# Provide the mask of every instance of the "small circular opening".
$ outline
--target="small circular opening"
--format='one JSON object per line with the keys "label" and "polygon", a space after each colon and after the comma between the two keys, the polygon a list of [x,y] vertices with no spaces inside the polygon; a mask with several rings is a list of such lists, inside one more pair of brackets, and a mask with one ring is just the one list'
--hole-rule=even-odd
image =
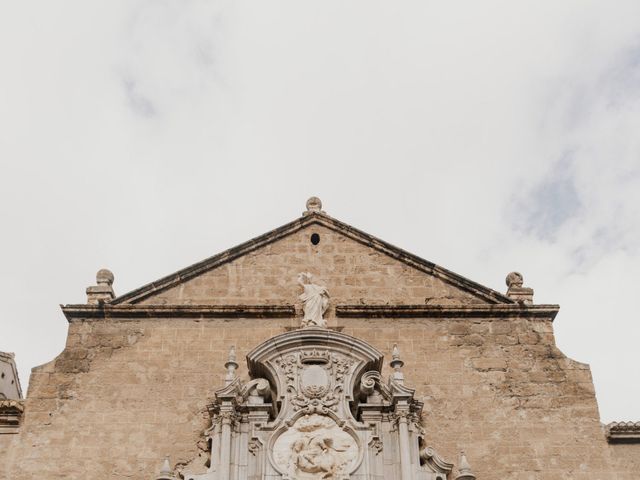
{"label": "small circular opening", "polygon": [[319,234],[315,233],[313,233],[310,238],[312,244],[314,245],[318,245],[320,241],[320,237]]}

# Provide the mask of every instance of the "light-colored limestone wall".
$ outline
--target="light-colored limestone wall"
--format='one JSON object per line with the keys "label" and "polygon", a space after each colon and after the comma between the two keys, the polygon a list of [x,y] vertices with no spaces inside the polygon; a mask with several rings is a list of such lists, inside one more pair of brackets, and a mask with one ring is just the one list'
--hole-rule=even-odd
{"label": "light-colored limestone wall", "polygon": [[613,470],[618,473],[617,480],[636,480],[640,471],[640,444],[611,444],[609,448]]}
{"label": "light-colored limestone wall", "polygon": [[[296,278],[299,272],[311,272],[318,283],[328,286],[333,305],[344,303],[384,304],[389,303],[453,305],[462,304],[485,303],[483,300],[375,250],[323,226],[312,225],[278,241],[263,247],[141,302],[148,304],[290,304],[299,302]],[[320,234],[320,243],[314,246],[310,241],[310,236],[314,233]]]}
{"label": "light-colored limestone wall", "polygon": [[[70,325],[67,348],[56,360],[33,372],[22,432],[6,477],[15,480],[38,478],[152,479],[164,454],[170,454],[173,462],[187,461],[198,453],[196,444],[207,425],[205,406],[213,391],[223,385],[224,364],[229,346],[236,345],[239,359],[261,342],[298,324],[299,319],[149,319],[75,322]],[[554,346],[550,322],[540,320],[512,319],[378,319],[333,319],[347,334],[359,337],[385,353],[388,361],[393,343],[398,343],[405,363],[406,384],[414,386],[425,405],[424,420],[430,444],[451,461],[457,461],[457,451],[464,449],[479,479],[599,479],[612,479],[609,452],[599,421],[589,367],[566,359]],[[246,366],[242,360],[239,375],[246,378]]]}
{"label": "light-colored limestone wall", "polygon": [[4,479],[6,478],[10,478],[9,473],[9,466],[15,463],[15,453],[19,450],[15,447],[21,439],[18,434],[0,434],[0,478]]}

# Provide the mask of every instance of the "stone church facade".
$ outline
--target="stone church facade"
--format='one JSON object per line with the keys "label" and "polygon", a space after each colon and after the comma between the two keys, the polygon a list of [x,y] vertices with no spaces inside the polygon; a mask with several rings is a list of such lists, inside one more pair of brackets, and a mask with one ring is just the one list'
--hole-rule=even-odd
{"label": "stone church facade", "polygon": [[[87,304],[62,306],[69,325],[66,348],[55,360],[33,369],[26,400],[12,399],[11,422],[0,429],[0,477],[15,480],[37,479],[332,480],[409,480],[538,479],[631,480],[640,470],[640,423],[601,425],[589,366],[567,358],[555,345],[552,325],[560,307],[533,303],[533,292],[516,271],[507,276],[507,294],[494,291],[327,216],[317,198],[311,198],[301,218],[215,256],[121,296],[113,294],[113,275],[107,270],[98,271],[97,285],[87,288]],[[3,399],[0,424],[9,412],[9,401]]]}

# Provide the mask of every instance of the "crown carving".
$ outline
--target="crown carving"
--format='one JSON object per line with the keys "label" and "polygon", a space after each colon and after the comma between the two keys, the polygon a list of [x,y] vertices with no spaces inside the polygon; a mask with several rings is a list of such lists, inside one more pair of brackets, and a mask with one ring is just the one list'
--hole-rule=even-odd
{"label": "crown carving", "polygon": [[322,364],[330,363],[331,357],[329,351],[319,351],[314,349],[310,351],[302,351],[300,354],[300,362],[304,364],[307,363],[324,363]]}

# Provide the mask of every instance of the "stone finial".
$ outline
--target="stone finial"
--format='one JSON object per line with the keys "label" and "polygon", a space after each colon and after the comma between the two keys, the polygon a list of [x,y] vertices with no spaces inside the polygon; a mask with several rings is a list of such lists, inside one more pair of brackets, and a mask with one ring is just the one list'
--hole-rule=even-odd
{"label": "stone finial", "polygon": [[474,475],[468,462],[465,453],[462,451],[460,454],[458,469],[459,473],[455,480],[475,480],[476,476]]}
{"label": "stone finial", "polygon": [[227,369],[227,373],[225,377],[225,384],[228,385],[232,383],[235,380],[236,376],[235,372],[239,365],[236,361],[236,353],[235,346],[231,346],[228,356],[228,360],[225,364],[225,368]]}
{"label": "stone finial", "polygon": [[505,280],[508,287],[507,296],[521,304],[529,305],[533,304],[533,298],[534,290],[531,288],[523,287],[523,276],[518,272],[512,272],[507,275]]}
{"label": "stone finial", "polygon": [[161,468],[159,475],[157,476],[155,480],[175,480],[175,478],[173,474],[170,466],[169,455],[166,455]]}
{"label": "stone finial", "polygon": [[394,369],[392,376],[393,380],[400,384],[404,384],[404,375],[401,370],[405,363],[400,359],[400,353],[397,344],[394,344],[392,352],[392,360],[389,365]]}
{"label": "stone finial", "polygon": [[96,286],[87,287],[86,291],[88,304],[98,304],[108,302],[115,298],[115,294],[112,286],[114,281],[114,275],[109,269],[100,269],[96,275]]}
{"label": "stone finial", "polygon": [[306,211],[302,213],[304,217],[305,216],[314,213],[326,213],[322,209],[322,202],[318,197],[312,196],[307,200],[306,205]]}
{"label": "stone finial", "polygon": [[510,272],[507,276],[505,280],[508,287],[510,288],[513,286],[518,287],[522,287],[523,285],[523,275],[518,272]]}

